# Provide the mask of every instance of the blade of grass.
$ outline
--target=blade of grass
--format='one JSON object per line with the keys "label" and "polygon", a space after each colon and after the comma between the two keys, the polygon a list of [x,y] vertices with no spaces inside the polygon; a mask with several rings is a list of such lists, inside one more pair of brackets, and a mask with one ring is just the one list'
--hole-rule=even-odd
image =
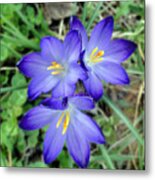
{"label": "blade of grass", "polygon": [[85,26],[85,21],[87,13],[87,4],[88,3],[84,2],[84,6],[82,14],[82,22]]}
{"label": "blade of grass", "polygon": [[92,25],[95,19],[99,14],[99,11],[101,7],[103,2],[99,2],[96,7],[96,8],[91,17],[91,18],[88,23],[86,27],[87,32],[89,32]]}
{"label": "blade of grass", "polygon": [[14,26],[12,22],[11,22],[2,15],[1,16],[2,18],[6,24],[4,27],[4,25],[2,26],[3,28],[14,36],[22,41],[24,41],[22,42],[26,44],[30,47],[36,49],[38,49],[38,46],[32,41],[28,39]]}
{"label": "blade of grass", "polygon": [[27,88],[27,85],[22,86],[24,85],[16,87],[6,87],[0,88],[0,94],[13,91],[16,90],[23,89]]}
{"label": "blade of grass", "polygon": [[41,37],[39,32],[38,34],[38,32],[30,22],[29,24],[29,22],[26,17],[26,15],[25,17],[19,9],[17,9],[15,10],[17,14],[28,27],[34,34],[34,35],[40,39]]}
{"label": "blade of grass", "polygon": [[105,146],[103,145],[99,145],[99,149],[101,150],[102,156],[104,159],[105,162],[106,160],[106,164],[109,169],[115,169],[115,167],[109,154]]}
{"label": "blade of grass", "polygon": [[130,121],[122,112],[108,97],[104,96],[103,96],[102,100],[104,100],[104,101],[107,105],[113,109],[113,110],[118,116],[126,125],[131,132],[137,140],[142,146],[144,145],[144,141],[143,139],[135,128]]}
{"label": "blade of grass", "polygon": [[[131,154],[126,155],[120,154],[122,155],[116,154],[111,154],[110,156],[111,160],[116,161],[125,161],[132,160],[138,158],[140,157],[137,157]],[[103,156],[101,155],[96,155],[98,156],[93,156],[91,157],[91,161],[99,161],[104,160]]]}
{"label": "blade of grass", "polygon": [[15,50],[6,44],[2,42],[0,43],[1,47],[2,45],[6,47],[10,52],[13,52],[11,53],[15,55],[14,56],[18,59],[22,58],[21,57],[21,54],[19,53]]}

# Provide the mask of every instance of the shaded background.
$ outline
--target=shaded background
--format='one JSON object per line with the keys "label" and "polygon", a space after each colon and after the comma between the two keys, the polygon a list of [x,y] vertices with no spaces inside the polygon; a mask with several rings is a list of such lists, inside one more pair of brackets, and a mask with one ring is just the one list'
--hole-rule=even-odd
{"label": "shaded background", "polygon": [[[116,86],[103,83],[105,90],[105,95],[97,104],[95,109],[88,113],[94,118],[101,127],[104,133],[107,142],[105,146],[92,144],[91,149],[91,156],[88,168],[103,169],[145,169],[144,154],[144,91],[145,86],[144,79],[144,65],[145,61],[144,56],[144,4],[143,0],[133,0],[135,1],[113,2],[99,2],[57,3],[35,4],[1,4],[0,19],[0,67],[0,84],[1,125],[0,129],[1,135],[1,140],[0,147],[1,153],[0,160],[1,166],[32,167],[46,167],[75,168],[77,167],[73,161],[69,156],[66,147],[62,152],[57,159],[50,165],[45,165],[42,159],[42,145],[45,132],[47,128],[35,131],[28,132],[24,131],[18,127],[18,122],[25,112],[39,103],[47,95],[43,95],[38,99],[32,102],[28,101],[27,96],[27,85],[29,81],[16,69],[16,64],[22,56],[30,52],[39,51],[39,43],[41,38],[45,36],[50,35],[63,39],[69,28],[69,18],[72,14],[78,16],[84,24],[89,35],[94,25],[108,15],[113,15],[115,20],[115,30],[113,36],[115,38],[123,38],[133,40],[138,46],[136,52],[123,64],[130,76],[131,82],[129,86]],[[82,87],[78,86],[78,92]]]}

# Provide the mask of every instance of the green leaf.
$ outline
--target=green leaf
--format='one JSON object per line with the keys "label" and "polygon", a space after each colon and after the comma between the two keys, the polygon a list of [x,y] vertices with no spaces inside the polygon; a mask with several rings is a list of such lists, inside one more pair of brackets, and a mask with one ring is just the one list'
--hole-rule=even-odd
{"label": "green leaf", "polygon": [[3,85],[7,84],[8,80],[8,76],[6,75],[1,74],[0,77],[0,84]]}
{"label": "green leaf", "polygon": [[18,138],[17,143],[17,148],[20,153],[23,153],[25,151],[26,147],[26,143],[24,138],[24,134],[23,130],[19,129],[18,134],[17,140]]}
{"label": "green leaf", "polygon": [[12,86],[17,87],[18,86],[22,86],[26,85],[26,81],[25,77],[21,74],[20,73],[16,73],[13,77],[11,81]]}
{"label": "green leaf", "polygon": [[27,166],[33,168],[37,167],[35,168],[40,168],[49,167],[43,162],[38,161],[38,162],[31,163]]}
{"label": "green leaf", "polygon": [[8,57],[9,53],[7,48],[1,44],[0,43],[1,48],[0,49],[0,62],[4,62]]}
{"label": "green leaf", "polygon": [[19,90],[12,92],[12,93],[9,98],[9,100],[10,104],[14,105],[19,106],[23,105],[26,101],[27,99],[27,90]]}
{"label": "green leaf", "polygon": [[7,165],[6,154],[2,151],[1,150],[0,161],[0,167],[6,167]]}
{"label": "green leaf", "polygon": [[35,147],[36,146],[38,142],[38,138],[39,132],[37,129],[36,131],[28,132],[26,133],[29,135],[28,140],[28,146],[31,147]]}

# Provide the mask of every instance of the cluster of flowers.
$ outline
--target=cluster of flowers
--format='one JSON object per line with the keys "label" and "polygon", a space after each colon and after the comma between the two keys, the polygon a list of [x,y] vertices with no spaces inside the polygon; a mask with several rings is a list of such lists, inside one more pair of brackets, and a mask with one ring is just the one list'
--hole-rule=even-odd
{"label": "cluster of flowers", "polygon": [[[52,96],[42,101],[41,104],[33,108],[26,113],[20,122],[19,126],[26,130],[35,130],[41,128],[46,125],[49,125],[44,141],[43,150],[44,159],[45,163],[50,163],[55,160],[62,150],[65,142],[68,150],[71,156],[79,167],[84,168],[88,166],[90,154],[90,143],[105,144],[105,139],[101,130],[95,121],[83,112],[94,108],[94,102],[100,99],[103,94],[103,89],[102,80],[103,80],[109,83],[123,85],[129,83],[129,79],[127,74],[121,65],[121,63],[129,57],[133,53],[136,48],[136,44],[128,40],[120,39],[116,39],[112,40],[113,24],[113,17],[109,16],[104,19],[97,24],[92,31],[91,36],[89,40],[85,29],[83,25],[77,17],[71,17],[70,24],[70,29],[63,42],[57,38],[49,36],[42,38],[40,45],[41,49],[41,52],[30,53],[22,58],[17,65],[21,72],[26,76],[32,78],[32,79],[28,87],[28,97],[32,100],[36,99],[40,94],[52,91]],[[84,93],[75,94],[76,84],[80,79],[82,81],[86,92]]]}

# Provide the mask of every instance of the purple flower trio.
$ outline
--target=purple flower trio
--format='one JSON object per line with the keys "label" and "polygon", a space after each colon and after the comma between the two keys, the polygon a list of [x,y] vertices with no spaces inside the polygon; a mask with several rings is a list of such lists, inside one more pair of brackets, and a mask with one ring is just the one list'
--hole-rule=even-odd
{"label": "purple flower trio", "polygon": [[[105,144],[105,138],[100,128],[95,121],[91,117],[87,115],[87,111],[89,111],[95,107],[95,103],[101,98],[104,93],[102,81],[116,85],[127,85],[130,81],[128,75],[122,66],[121,63],[128,59],[135,50],[137,46],[131,41],[123,39],[112,39],[112,35],[114,24],[112,16],[109,16],[99,22],[94,28],[91,33],[90,38],[88,38],[86,30],[80,20],[76,17],[71,17],[70,22],[70,29],[63,42],[55,37],[49,36],[42,38],[40,44],[41,52],[33,52],[24,56],[17,64],[20,71],[27,77],[32,78],[28,86],[28,97],[30,100],[34,100],[44,93],[51,93],[50,97],[44,100],[37,106],[31,109],[24,115],[19,124],[20,127],[25,130],[36,130],[48,125],[48,129],[45,135],[43,147],[43,155],[45,163],[50,164],[56,159],[61,152],[65,144],[70,155],[78,166],[85,169],[89,164],[90,150],[90,143]],[[83,86],[84,92],[76,93],[76,84],[80,81]]]}

